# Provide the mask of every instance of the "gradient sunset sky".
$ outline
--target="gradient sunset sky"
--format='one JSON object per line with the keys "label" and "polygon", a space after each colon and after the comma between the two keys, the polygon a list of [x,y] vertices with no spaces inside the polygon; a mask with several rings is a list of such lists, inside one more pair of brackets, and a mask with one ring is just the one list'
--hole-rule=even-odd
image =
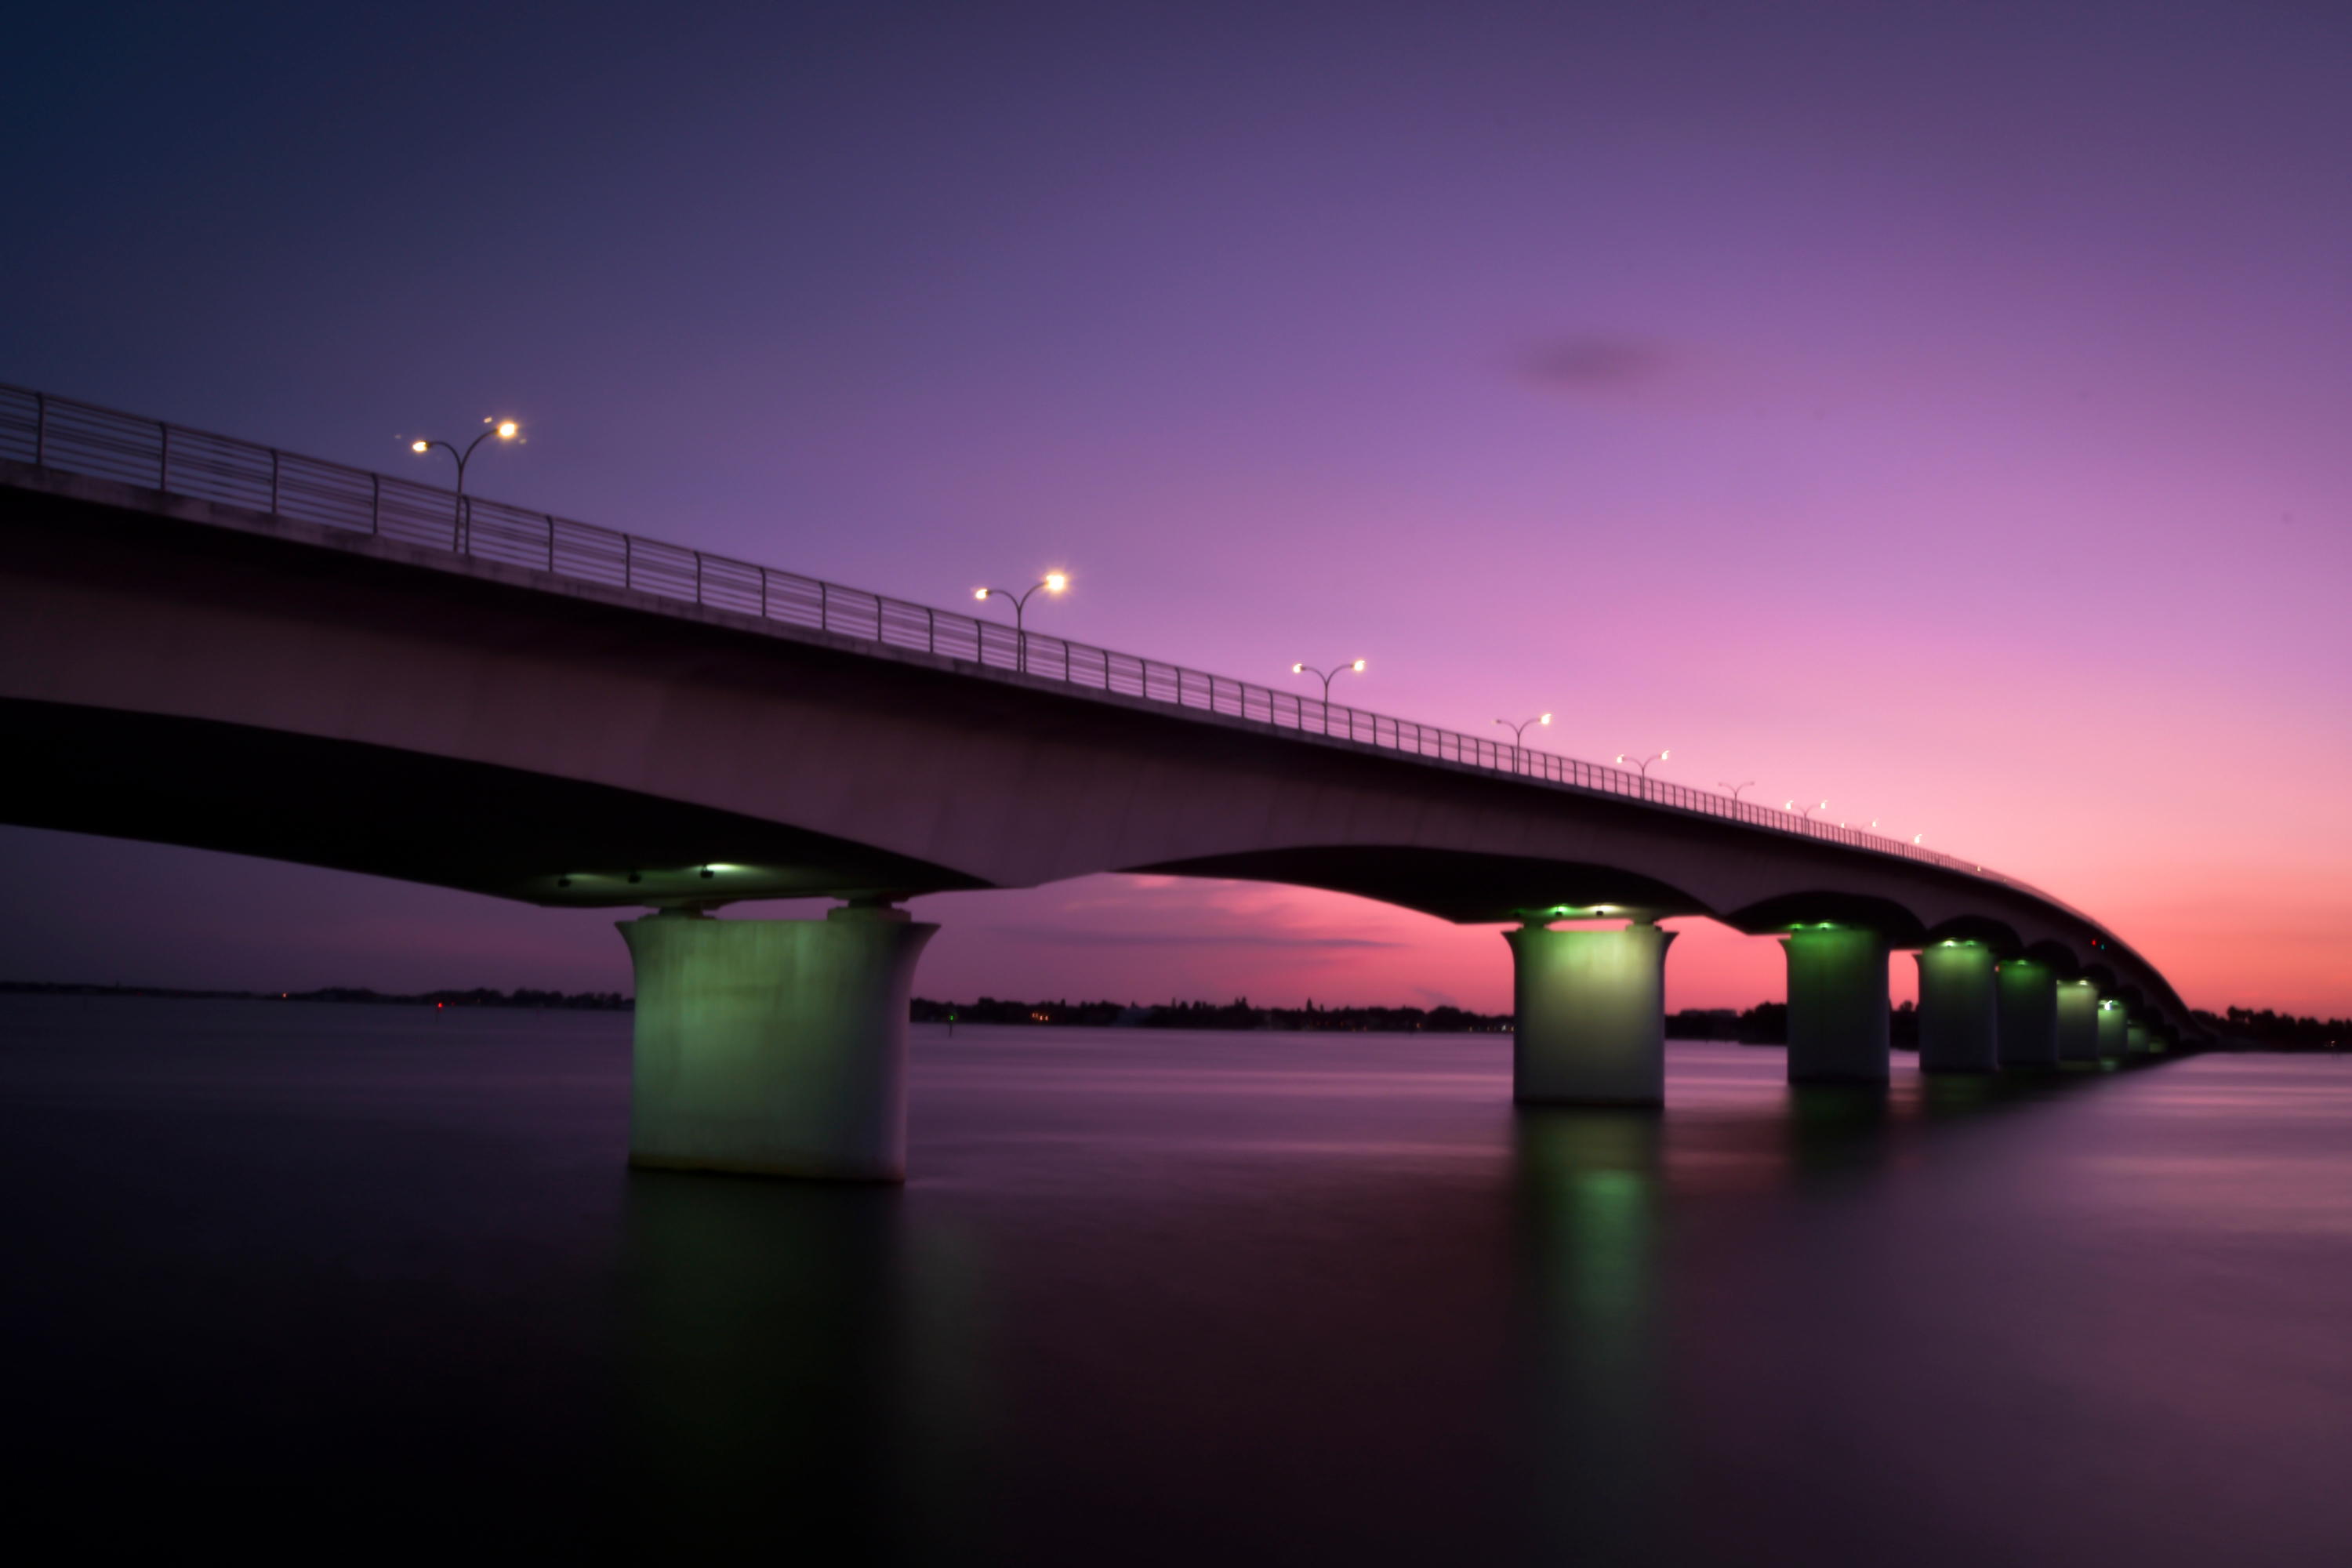
{"label": "gradient sunset sky", "polygon": [[[1059,567],[1075,580],[1038,627],[1277,686],[1294,660],[1370,659],[1346,690],[1367,708],[1473,731],[1550,709],[1546,747],[1590,759],[1673,748],[1664,777],[1809,803],[2022,877],[2098,917],[2159,966],[2192,1004],[2352,1013],[2352,8],[2234,5],[1428,6],[70,6],[15,18],[1,114],[13,216],[0,264],[0,379],[396,473],[443,477],[404,446],[511,415],[530,442],[485,455],[469,489],[940,605]],[[2,977],[241,987],[627,986],[613,919],[191,851],[0,827]],[[920,900],[943,927],[917,983],[923,994],[1509,1005],[1508,957],[1496,935],[1336,896],[1251,885],[1104,877],[1040,889]],[[1668,965],[1671,1005],[1743,1005],[1781,994],[1779,948],[1696,921]]]}

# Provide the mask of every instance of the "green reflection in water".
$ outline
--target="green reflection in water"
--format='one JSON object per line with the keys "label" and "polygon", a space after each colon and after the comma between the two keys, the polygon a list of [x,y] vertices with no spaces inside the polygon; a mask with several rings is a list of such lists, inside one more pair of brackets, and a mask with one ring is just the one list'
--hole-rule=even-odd
{"label": "green reflection in water", "polygon": [[1530,1107],[1518,1112],[1516,1129],[1521,1230],[1540,1373],[1533,1382],[1541,1524],[1560,1551],[1609,1559],[1639,1543],[1653,1524],[1643,1500],[1659,1486],[1664,1415],[1660,1342],[1661,1120],[1655,1112]]}
{"label": "green reflection in water", "polygon": [[1791,1166],[1804,1173],[1870,1170],[1884,1163],[1889,1150],[1889,1130],[1897,1118],[1893,1094],[1887,1088],[1874,1085],[1795,1084],[1789,1086],[1786,1126]]}
{"label": "green reflection in water", "polygon": [[2003,1100],[2007,1092],[2003,1081],[1995,1075],[1976,1073],[1954,1074],[1923,1074],[1919,1085],[1919,1100],[1924,1114],[1929,1119],[1967,1117]]}
{"label": "green reflection in water", "polygon": [[643,1545],[742,1548],[816,1562],[927,1558],[971,1527],[982,1419],[972,1270],[938,1237],[909,1240],[898,1190],[639,1171],[630,1175],[626,1283],[630,1514]]}

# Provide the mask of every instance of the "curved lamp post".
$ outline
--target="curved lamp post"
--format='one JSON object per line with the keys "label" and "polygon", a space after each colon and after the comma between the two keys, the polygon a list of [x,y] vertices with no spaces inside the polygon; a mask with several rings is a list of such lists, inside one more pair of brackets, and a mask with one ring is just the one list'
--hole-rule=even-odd
{"label": "curved lamp post", "polygon": [[1670,756],[1670,751],[1662,750],[1659,753],[1648,757],[1636,759],[1622,753],[1617,756],[1616,763],[1620,765],[1633,765],[1638,769],[1643,783],[1643,795],[1646,799],[1647,768],[1654,763],[1668,760]]}
{"label": "curved lamp post", "polygon": [[1497,724],[1511,730],[1514,735],[1514,769],[1518,772],[1520,768],[1523,736],[1524,730],[1531,725],[1549,726],[1552,721],[1553,715],[1548,711],[1533,719],[1516,721],[1500,719],[1495,721]]}
{"label": "curved lamp post", "polygon": [[1016,670],[1025,673],[1025,606],[1027,599],[1042,589],[1051,595],[1058,595],[1066,588],[1067,579],[1065,574],[1057,572],[1048,574],[1027,590],[1018,594],[999,588],[984,587],[975,590],[975,599],[984,602],[992,595],[1010,600],[1014,605],[1016,619]]}
{"label": "curved lamp post", "polygon": [[482,442],[495,437],[502,442],[515,439],[519,435],[519,424],[512,420],[499,420],[492,416],[485,416],[484,425],[491,427],[479,432],[462,451],[451,442],[438,439],[418,439],[411,443],[411,451],[423,456],[436,447],[448,451],[456,462],[457,470],[456,525],[460,535],[459,547],[462,551],[467,543],[469,513],[465,502],[464,485],[467,462]]}
{"label": "curved lamp post", "polygon": [[1359,658],[1350,664],[1338,665],[1327,670],[1299,663],[1294,663],[1291,672],[1314,676],[1321,681],[1323,692],[1323,732],[1328,735],[1330,701],[1329,691],[1331,681],[1340,673],[1362,673],[1367,661]]}
{"label": "curved lamp post", "polygon": [[[1798,813],[1802,820],[1809,821],[1812,811],[1826,809],[1829,802],[1822,800],[1813,806],[1807,807]],[[1784,810],[1794,812],[1797,811],[1792,798],[1784,804]]]}
{"label": "curved lamp post", "polygon": [[1752,787],[1755,782],[1751,780],[1736,784],[1727,781],[1718,781],[1718,787],[1728,791],[1735,803],[1738,802],[1741,791],[1748,787]]}

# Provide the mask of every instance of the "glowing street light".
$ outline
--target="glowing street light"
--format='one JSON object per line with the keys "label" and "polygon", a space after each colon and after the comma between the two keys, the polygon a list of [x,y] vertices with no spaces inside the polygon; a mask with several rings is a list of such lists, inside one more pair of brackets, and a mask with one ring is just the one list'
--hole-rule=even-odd
{"label": "glowing street light", "polygon": [[1625,754],[1619,754],[1616,759],[1617,765],[1635,765],[1646,782],[1648,765],[1670,759],[1670,752],[1665,750],[1661,752],[1645,758],[1634,759]]}
{"label": "glowing street light", "polygon": [[1040,589],[1058,596],[1067,586],[1067,576],[1059,571],[1048,574],[1028,589],[1019,594],[999,588],[982,587],[975,591],[975,599],[984,602],[992,595],[1009,600],[1014,605],[1016,619],[1016,669],[1025,673],[1025,607],[1027,600]]}
{"label": "glowing street light", "polygon": [[466,505],[464,486],[467,463],[477,448],[485,441],[494,437],[503,443],[519,438],[520,427],[516,421],[486,416],[483,422],[488,428],[477,434],[462,451],[451,442],[438,439],[416,439],[410,444],[412,452],[423,456],[436,447],[449,452],[456,462],[457,473],[456,490],[457,500],[457,522],[461,535],[460,550],[465,547],[461,537],[467,532],[469,511]]}
{"label": "glowing street light", "polygon": [[461,451],[449,441],[436,439],[420,439],[411,442],[411,450],[422,456],[436,446],[448,451],[456,461],[457,468],[457,493],[463,495],[467,465],[477,447],[494,436],[501,441],[512,441],[520,436],[519,423],[511,420],[500,421],[487,416],[483,424],[491,427],[482,431]]}
{"label": "glowing street light", "polygon": [[1535,718],[1517,721],[1500,719],[1495,721],[1497,724],[1511,730],[1514,735],[1514,770],[1517,771],[1520,762],[1524,730],[1531,725],[1548,726],[1551,723],[1553,715],[1548,711]]}
{"label": "glowing street light", "polygon": [[[1825,810],[1829,804],[1825,799],[1813,805],[1798,812],[1801,819],[1808,820],[1814,810]],[[1784,810],[1797,812],[1794,800],[1790,799],[1784,804]]]}
{"label": "glowing street light", "polygon": [[1324,732],[1328,735],[1330,701],[1330,684],[1337,675],[1343,673],[1362,673],[1366,667],[1366,660],[1359,658],[1349,664],[1337,665],[1327,670],[1300,663],[1294,663],[1291,673],[1310,675],[1319,679],[1322,686],[1324,708],[1323,718]]}

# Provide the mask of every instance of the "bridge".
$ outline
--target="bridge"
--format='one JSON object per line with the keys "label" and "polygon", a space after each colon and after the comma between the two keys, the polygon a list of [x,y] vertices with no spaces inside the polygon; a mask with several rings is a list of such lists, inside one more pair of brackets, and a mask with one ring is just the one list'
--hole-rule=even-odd
{"label": "bridge", "polygon": [[[1503,923],[1515,973],[1514,1097],[1525,1103],[1663,1103],[1664,917],[1703,915],[1785,948],[1791,1080],[1885,1084],[1889,1074],[1888,955],[1916,952],[1923,1070],[2038,1071],[2143,1057],[2201,1042],[2195,1018],[2156,969],[2089,916],[2017,879],[1947,855],[1659,780],[1071,641],[35,392],[0,386],[0,820],[370,872],[535,903],[651,910],[621,924],[637,980],[631,1160],[640,1164],[901,1180],[908,1000],[929,926],[899,906],[922,892],[1024,887],[1107,870],[1264,880],[1360,894],[1462,923]],[[840,900],[825,920],[714,921],[709,912],[735,900],[814,896]]]}

